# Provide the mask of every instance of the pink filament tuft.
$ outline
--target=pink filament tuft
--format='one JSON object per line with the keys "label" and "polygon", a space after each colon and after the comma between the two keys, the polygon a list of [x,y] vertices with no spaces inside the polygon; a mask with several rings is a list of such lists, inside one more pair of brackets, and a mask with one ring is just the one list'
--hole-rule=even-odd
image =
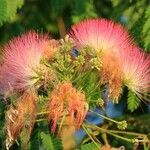
{"label": "pink filament tuft", "polygon": [[105,19],[91,19],[82,22],[78,24],[73,26],[69,33],[69,34],[75,41],[78,47],[89,47],[93,48],[97,51],[108,52],[117,52],[121,49],[126,49],[131,44],[132,40],[128,33],[123,26],[119,24],[109,20]]}
{"label": "pink filament tuft", "polygon": [[138,47],[133,46],[129,49],[127,49],[123,51],[120,51],[120,57],[121,65],[123,69],[123,79],[124,83],[128,88],[134,92],[141,98],[142,94],[145,94],[149,92],[150,90],[150,56],[139,49]]}
{"label": "pink filament tuft", "polygon": [[4,57],[3,62],[4,62],[1,69],[1,88],[0,86],[1,91],[5,90],[14,89],[21,90],[29,87],[33,85],[33,80],[35,76],[36,79],[36,69],[39,67],[41,58],[42,58],[42,54],[44,53],[44,45],[48,39],[48,37],[47,36],[39,35],[36,33],[32,31],[15,38],[9,42],[8,43],[4,48]]}

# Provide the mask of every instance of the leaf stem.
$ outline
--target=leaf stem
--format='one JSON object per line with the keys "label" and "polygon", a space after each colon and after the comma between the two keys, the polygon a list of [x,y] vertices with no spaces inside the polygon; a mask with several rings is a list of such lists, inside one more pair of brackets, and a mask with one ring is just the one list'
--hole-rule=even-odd
{"label": "leaf stem", "polygon": [[36,122],[40,122],[45,121],[48,119],[37,119]]}
{"label": "leaf stem", "polygon": [[126,131],[121,131],[113,130],[109,130],[110,132],[122,134],[130,135],[137,136],[141,136],[146,137],[148,135],[145,134],[132,132]]}
{"label": "leaf stem", "polygon": [[[147,136],[144,134],[140,134],[132,132],[118,131],[114,130],[110,130],[104,129],[92,124],[87,124],[89,125],[85,125],[89,128],[96,129],[100,131],[108,134],[113,136],[117,138],[119,138],[123,140],[127,141],[131,143],[135,143],[136,141],[139,142],[148,142],[149,140],[148,141]],[[133,138],[135,139],[132,139],[126,138],[116,134],[114,133],[118,133],[132,135],[139,136],[143,136],[143,138],[145,138],[146,137],[146,139],[142,139],[141,140]]]}
{"label": "leaf stem", "polygon": [[61,128],[63,124],[66,117],[66,115],[63,115],[62,119],[60,123],[58,131],[58,136],[60,132],[61,130]]}
{"label": "leaf stem", "polygon": [[105,119],[115,123],[117,124],[121,123],[117,121],[103,115],[102,115],[90,110],[90,112],[91,112],[97,115],[98,116],[99,116]]}
{"label": "leaf stem", "polygon": [[115,134],[110,132],[109,131],[109,130],[101,128],[95,125],[87,125],[88,127],[92,128],[96,129],[95,128],[103,132],[113,136],[121,139],[129,142],[133,143],[133,140],[131,139],[126,138]]}
{"label": "leaf stem", "polygon": [[44,115],[49,113],[49,111],[43,111],[45,112],[40,112],[36,114],[38,115]]}
{"label": "leaf stem", "polygon": [[97,148],[100,148],[100,146],[98,145],[90,134],[88,130],[84,124],[83,123],[82,127],[89,137],[93,142]]}

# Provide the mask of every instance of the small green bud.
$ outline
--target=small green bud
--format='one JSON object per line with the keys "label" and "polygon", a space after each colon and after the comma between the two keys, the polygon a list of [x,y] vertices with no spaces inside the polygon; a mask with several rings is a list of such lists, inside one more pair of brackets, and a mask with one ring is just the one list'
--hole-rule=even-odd
{"label": "small green bud", "polygon": [[125,130],[127,127],[127,123],[124,119],[124,121],[120,121],[117,126],[117,128],[121,130]]}
{"label": "small green bud", "polygon": [[94,69],[100,70],[100,69],[102,65],[100,60],[98,59],[100,58],[93,58],[90,60],[91,66],[91,68]]}
{"label": "small green bud", "polygon": [[104,109],[104,100],[100,98],[97,100],[97,104]]}
{"label": "small green bud", "polygon": [[74,65],[77,66],[81,66],[85,63],[85,59],[84,56],[80,55],[77,57],[76,58],[75,62],[74,60]]}
{"label": "small green bud", "polygon": [[74,47],[75,44],[74,43],[73,39],[68,36],[70,35],[66,35],[65,38],[60,40],[61,45],[61,49],[59,49],[63,52],[67,52],[73,47]]}

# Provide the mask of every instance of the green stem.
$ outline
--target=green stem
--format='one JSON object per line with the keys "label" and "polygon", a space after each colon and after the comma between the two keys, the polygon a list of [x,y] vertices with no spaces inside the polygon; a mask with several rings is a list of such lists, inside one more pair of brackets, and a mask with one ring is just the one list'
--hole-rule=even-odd
{"label": "green stem", "polygon": [[145,134],[132,132],[126,131],[121,131],[113,130],[109,130],[110,132],[115,133],[123,134],[137,136],[141,136],[146,137],[148,135]]}
{"label": "green stem", "polygon": [[[102,132],[106,133],[113,136],[117,138],[119,138],[126,141],[133,143],[134,143],[134,139],[129,139],[118,135],[111,132],[109,131],[111,130],[108,130],[104,129],[92,124],[93,125],[88,124],[90,125],[87,125],[87,127],[99,130]],[[138,141],[139,141],[139,140],[138,139]],[[142,139],[142,141],[143,141],[143,140]]]}
{"label": "green stem", "polygon": [[82,125],[82,127],[85,131],[89,137],[93,142],[97,148],[100,148],[100,146],[98,145],[90,134],[88,130],[85,125]]}
{"label": "green stem", "polygon": [[36,122],[48,121],[47,120],[47,119],[37,119]]}
{"label": "green stem", "polygon": [[131,143],[134,143],[132,139],[130,139],[120,136],[116,134],[110,133],[112,132],[107,132],[107,134],[109,134],[117,138],[127,141]]}
{"label": "green stem", "polygon": [[36,114],[38,115],[44,115],[49,113],[51,111],[44,111],[46,112],[40,112]]}
{"label": "green stem", "polygon": [[96,115],[108,120],[117,124],[121,123],[117,121],[103,115],[102,115],[90,110],[90,112],[95,113],[93,114],[97,114]]}
{"label": "green stem", "polygon": [[59,134],[61,130],[61,128],[63,124],[66,117],[66,116],[65,114],[62,118],[62,119],[59,126],[58,133]]}
{"label": "green stem", "polygon": [[109,145],[107,138],[107,134],[105,133],[103,133],[102,136],[103,140],[105,144],[105,145]]}

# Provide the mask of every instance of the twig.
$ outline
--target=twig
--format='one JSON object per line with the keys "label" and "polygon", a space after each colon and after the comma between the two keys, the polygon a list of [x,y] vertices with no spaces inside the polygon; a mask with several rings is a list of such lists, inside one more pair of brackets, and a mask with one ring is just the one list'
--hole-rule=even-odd
{"label": "twig", "polygon": [[85,126],[86,125],[82,125],[82,127],[85,131],[89,137],[93,142],[97,148],[100,148],[100,146],[98,145],[90,134],[88,130]]}

